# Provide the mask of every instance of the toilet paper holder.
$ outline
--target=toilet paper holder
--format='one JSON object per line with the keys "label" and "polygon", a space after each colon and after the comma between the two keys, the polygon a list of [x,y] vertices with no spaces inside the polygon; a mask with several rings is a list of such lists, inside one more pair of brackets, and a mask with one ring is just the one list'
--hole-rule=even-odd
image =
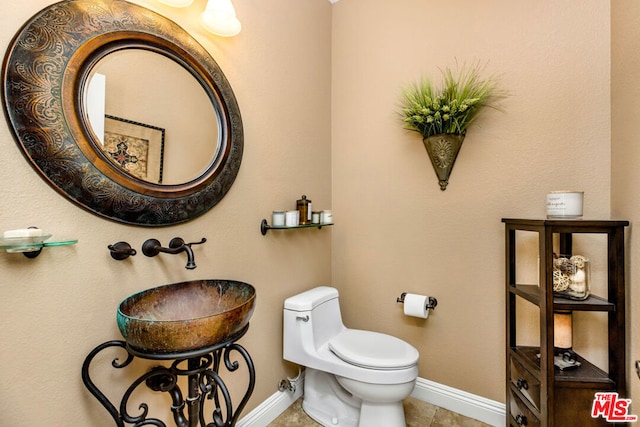
{"label": "toilet paper holder", "polygon": [[[436,298],[428,296],[428,302],[426,306],[427,309],[435,309],[438,303]],[[404,303],[405,297],[407,294],[407,292],[403,292],[397,299],[398,304],[399,303]]]}

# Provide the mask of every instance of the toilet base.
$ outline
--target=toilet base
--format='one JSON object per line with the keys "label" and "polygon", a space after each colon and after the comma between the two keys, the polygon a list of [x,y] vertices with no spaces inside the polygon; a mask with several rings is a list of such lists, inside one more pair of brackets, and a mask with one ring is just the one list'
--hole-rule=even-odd
{"label": "toilet base", "polygon": [[302,408],[307,415],[320,424],[325,427],[358,427],[360,414],[361,400],[354,397],[350,394],[339,384],[334,376],[330,374],[310,368],[306,368],[305,372],[304,389]]}
{"label": "toilet base", "polygon": [[[396,427],[405,427],[406,423],[402,400],[410,394],[414,387],[416,380],[406,383],[380,386],[358,382],[307,367],[305,373],[304,392],[302,406],[305,413],[324,427],[369,427],[373,426]],[[354,393],[363,393],[366,388],[371,401],[364,401],[347,390],[352,388]],[[396,396],[399,400],[394,400]]]}
{"label": "toilet base", "polygon": [[411,394],[415,387],[415,379],[406,383],[390,384],[381,385],[377,384],[366,383],[344,377],[338,376],[336,379],[343,389],[355,396],[361,397],[362,401],[359,417],[359,427],[381,426],[388,427],[406,427],[406,423],[403,404],[402,401]]}
{"label": "toilet base", "polygon": [[406,427],[406,421],[402,401],[398,402],[385,404],[374,404],[363,402],[360,413],[359,427],[378,426],[384,425],[386,427]]}

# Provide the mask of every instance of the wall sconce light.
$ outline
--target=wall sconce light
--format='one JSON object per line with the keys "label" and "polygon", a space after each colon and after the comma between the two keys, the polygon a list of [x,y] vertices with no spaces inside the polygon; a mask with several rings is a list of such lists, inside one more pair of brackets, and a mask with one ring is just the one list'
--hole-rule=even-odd
{"label": "wall sconce light", "polygon": [[[241,30],[241,22],[237,19],[234,7],[230,0],[208,0],[205,10],[200,14],[202,25],[210,32],[220,36],[229,37],[237,35]],[[156,0],[160,3],[173,7],[183,8],[191,5],[194,0]]]}
{"label": "wall sconce light", "polygon": [[190,6],[193,2],[195,0],[156,0],[159,2],[166,5],[173,7],[186,7]]}
{"label": "wall sconce light", "polygon": [[231,0],[208,0],[205,11],[201,15],[201,20],[204,27],[211,33],[222,36],[229,37],[237,35],[241,29],[241,24],[237,18]]}

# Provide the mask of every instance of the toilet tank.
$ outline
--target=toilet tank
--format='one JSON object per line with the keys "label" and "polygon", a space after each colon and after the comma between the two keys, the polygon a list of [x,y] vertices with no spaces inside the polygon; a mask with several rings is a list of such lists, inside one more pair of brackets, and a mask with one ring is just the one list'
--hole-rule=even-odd
{"label": "toilet tank", "polygon": [[344,330],[339,305],[338,292],[334,287],[320,286],[286,299],[284,305],[284,335],[285,347],[291,346],[295,347],[303,346],[312,336],[314,348],[318,348],[331,338]]}
{"label": "toilet tank", "polygon": [[289,310],[298,311],[311,311],[319,305],[332,299],[338,298],[339,294],[336,288],[325,286],[319,286],[286,299],[284,303],[284,308]]}

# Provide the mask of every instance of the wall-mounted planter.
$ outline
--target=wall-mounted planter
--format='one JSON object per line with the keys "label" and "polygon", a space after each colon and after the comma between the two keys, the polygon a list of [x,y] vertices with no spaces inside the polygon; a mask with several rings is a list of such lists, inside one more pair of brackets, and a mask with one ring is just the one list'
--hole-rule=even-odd
{"label": "wall-mounted planter", "polygon": [[485,107],[500,109],[497,102],[507,96],[506,92],[497,88],[497,77],[491,76],[485,79],[481,78],[483,67],[478,63],[460,67],[456,71],[446,68],[442,71],[442,81],[439,86],[433,85],[431,78],[424,78],[410,86],[403,88],[400,114],[405,129],[417,132],[421,135],[437,176],[441,190],[445,191],[454,164],[468,128],[475,120],[479,112]]}
{"label": "wall-mounted planter", "polygon": [[444,133],[430,136],[422,139],[437,176],[441,190],[444,191],[448,185],[448,181],[458,154],[465,137],[465,135],[457,134]]}

